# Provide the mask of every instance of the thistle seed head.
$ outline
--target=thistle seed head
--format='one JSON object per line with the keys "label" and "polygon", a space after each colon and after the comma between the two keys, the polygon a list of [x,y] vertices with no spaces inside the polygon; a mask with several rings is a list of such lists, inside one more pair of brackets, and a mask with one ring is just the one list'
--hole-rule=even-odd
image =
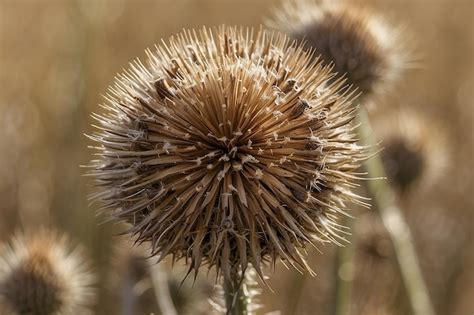
{"label": "thistle seed head", "polygon": [[[109,275],[107,287],[111,289],[111,294],[116,298],[122,299],[122,291],[118,291],[117,288],[121,288],[127,286],[132,286],[149,276],[148,249],[143,246],[132,246],[136,243],[124,236],[122,237],[117,237],[112,248],[111,259],[111,267]],[[138,295],[133,297],[138,297]]]}
{"label": "thistle seed head", "polygon": [[87,314],[87,309],[94,300],[94,292],[91,286],[93,282],[93,277],[89,270],[88,263],[80,249],[76,248],[71,251],[66,238],[50,231],[42,230],[34,234],[17,235],[10,245],[4,245],[0,252],[0,308],[12,314],[36,314],[40,315],[59,314]]}
{"label": "thistle seed head", "polygon": [[[359,218],[358,223],[355,229],[358,237],[357,254],[357,259],[361,261],[361,264],[367,263],[371,265],[385,259],[392,259],[394,255],[394,250],[390,240],[390,237],[379,217],[372,214],[368,214]],[[362,266],[361,269],[365,268],[367,266]]]}
{"label": "thistle seed head", "polygon": [[417,188],[426,188],[436,183],[440,176],[442,176],[448,164],[449,151],[443,128],[429,119],[422,117],[419,113],[414,110],[405,109],[389,112],[384,112],[383,117],[376,119],[374,127],[383,142],[384,149],[382,152],[382,158],[388,178],[394,187],[402,194]]}
{"label": "thistle seed head", "polygon": [[[391,314],[384,309],[391,309],[394,304],[399,305],[398,293],[403,287],[395,255],[395,249],[388,233],[380,217],[375,213],[371,211],[358,217],[357,222],[354,228],[357,238],[357,243],[353,260],[354,266],[353,275],[354,273],[353,284],[354,291],[353,306],[358,314]],[[390,285],[385,281],[379,281],[382,277],[387,280]]]}
{"label": "thistle seed head", "polygon": [[399,33],[398,29],[387,26],[383,21],[367,8],[360,8],[342,2],[305,0],[292,0],[284,3],[281,8],[275,10],[272,16],[266,24],[271,27],[282,31],[299,40],[305,40],[307,45],[315,50],[315,56],[320,55],[325,64],[333,63],[335,72],[347,78],[347,83],[356,87],[363,95],[367,95],[385,90],[392,86],[401,73],[409,64],[408,54]]}
{"label": "thistle seed head", "polygon": [[161,259],[169,255],[175,259],[184,259],[195,272],[203,265],[216,268],[218,275],[252,264],[260,275],[262,264],[281,259],[297,268],[309,270],[302,251],[309,244],[328,241],[339,243],[346,232],[336,221],[344,212],[346,201],[361,202],[350,190],[358,176],[356,170],[366,155],[365,148],[358,146],[351,125],[355,110],[350,104],[353,95],[341,91],[343,82],[337,80],[330,84],[330,69],[315,61],[303,48],[283,35],[233,27],[223,27],[214,30],[186,31],[174,37],[167,43],[147,51],[146,63],[137,60],[130,65],[130,69],[119,75],[106,97],[105,114],[96,115],[98,132],[89,137],[98,143],[98,159],[92,161],[89,173],[96,181],[98,189],[90,197],[102,203],[101,211],[111,214],[116,220],[128,222],[139,241],[151,241],[152,254]]}

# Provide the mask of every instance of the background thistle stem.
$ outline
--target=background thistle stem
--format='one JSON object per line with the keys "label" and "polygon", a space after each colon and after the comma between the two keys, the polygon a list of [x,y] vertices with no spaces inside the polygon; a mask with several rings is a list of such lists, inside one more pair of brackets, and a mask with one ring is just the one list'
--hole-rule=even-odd
{"label": "background thistle stem", "polygon": [[[350,243],[346,244],[342,247],[338,247],[337,251],[335,271],[334,269],[336,282],[335,286],[334,303],[334,310],[333,314],[338,315],[346,315],[350,314],[352,291],[354,268],[355,241],[355,234],[353,234]],[[343,220],[343,225],[350,227],[353,231],[354,219],[345,216]]]}
{"label": "background thistle stem", "polygon": [[240,274],[236,271],[232,271],[228,274],[224,272],[224,285],[223,285],[226,310],[226,315],[244,315],[248,314],[248,307],[249,299],[245,291],[244,285],[245,277],[245,270]]}
{"label": "background thistle stem", "polygon": [[[402,277],[415,315],[433,315],[435,314],[426,285],[423,278],[410,229],[403,215],[402,211],[396,202],[396,196],[386,180],[369,180],[367,185],[373,199],[373,203],[378,210],[383,223],[389,234],[395,249],[396,254]],[[373,135],[368,115],[364,107],[360,108],[358,118],[360,125],[359,129],[360,137],[368,145],[374,145],[376,141]],[[365,167],[368,173],[371,178],[386,178],[386,174],[379,154],[370,159],[365,161]]]}
{"label": "background thistle stem", "polygon": [[306,272],[302,274],[298,272],[294,274],[290,291],[288,295],[289,296],[288,301],[288,307],[286,308],[286,312],[283,314],[297,314],[298,309],[305,284],[306,281],[308,276]]}
{"label": "background thistle stem", "polygon": [[159,265],[149,261],[150,275],[155,295],[156,301],[160,309],[161,314],[166,315],[179,315],[175,308],[170,294],[168,285],[167,276],[165,272],[161,270]]}
{"label": "background thistle stem", "polygon": [[133,315],[136,302],[136,295],[133,289],[134,287],[134,280],[130,269],[127,267],[125,273],[123,277],[122,298],[122,302],[121,315]]}

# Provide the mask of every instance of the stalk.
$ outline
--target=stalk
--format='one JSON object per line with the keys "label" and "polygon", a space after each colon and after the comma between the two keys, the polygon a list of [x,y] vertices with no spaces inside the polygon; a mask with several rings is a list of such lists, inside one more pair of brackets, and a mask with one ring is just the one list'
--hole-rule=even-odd
{"label": "stalk", "polygon": [[158,305],[160,309],[161,314],[166,315],[178,315],[178,314],[172,301],[168,285],[167,276],[165,272],[158,265],[154,263],[149,260],[150,273],[156,300]]}
{"label": "stalk", "polygon": [[[342,247],[338,247],[336,257],[336,266],[334,271],[336,280],[335,289],[335,308],[333,314],[338,315],[346,315],[350,314],[352,293],[354,261],[355,245],[355,235],[353,234],[350,243],[346,244]],[[353,219],[345,217],[343,225],[350,227],[353,231]]]}
{"label": "stalk", "polygon": [[132,275],[131,268],[127,268],[123,277],[122,300],[121,315],[134,315],[134,310],[136,303],[136,295],[133,289],[135,281],[134,277]]}
{"label": "stalk", "polygon": [[225,315],[245,315],[249,314],[248,309],[249,304],[250,300],[249,296],[244,284],[245,274],[245,269],[241,275],[236,271],[234,270],[224,276],[224,286],[223,284],[225,304],[227,310]]}
{"label": "stalk", "polygon": [[[378,210],[384,225],[387,230],[394,245],[397,259],[402,277],[410,300],[411,306],[415,315],[433,315],[435,314],[425,282],[423,278],[411,232],[401,210],[396,201],[396,195],[386,180],[368,180],[368,187],[373,199],[373,203]],[[371,127],[369,118],[365,108],[360,108],[358,117],[360,124],[359,130],[360,138],[364,140],[368,146],[376,144]],[[371,178],[386,178],[386,174],[380,156],[378,155],[365,162],[366,169]]]}

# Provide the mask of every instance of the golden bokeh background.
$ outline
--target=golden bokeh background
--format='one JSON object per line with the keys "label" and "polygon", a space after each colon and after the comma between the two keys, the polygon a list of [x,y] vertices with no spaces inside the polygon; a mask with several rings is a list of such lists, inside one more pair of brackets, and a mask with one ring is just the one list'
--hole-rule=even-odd
{"label": "golden bokeh background", "polygon": [[[100,111],[98,105],[115,75],[136,57],[144,57],[144,49],[186,28],[226,24],[258,27],[278,1],[261,0],[0,0],[0,240],[7,240],[15,230],[42,225],[51,226],[66,232],[87,247],[102,280],[110,273],[113,236],[119,229],[110,223],[99,224],[103,218],[96,217],[94,206],[88,206],[87,195],[91,188],[80,166],[88,163],[91,152],[86,146],[93,144],[82,134],[92,132],[90,112]],[[442,128],[447,159],[447,165],[442,175],[428,187],[414,191],[403,203],[409,223],[412,227],[424,274],[438,314],[470,315],[474,310],[474,198],[473,173],[474,27],[474,2],[469,0],[370,0],[363,2],[395,24],[403,24],[421,61],[419,69],[410,71],[392,93],[379,100],[372,112],[374,119],[387,119],[394,108],[412,108]],[[386,235],[371,223],[373,210],[357,210],[356,226],[363,240],[366,233],[370,248],[375,247],[384,255],[356,254],[352,314],[410,314],[409,304],[399,276],[395,258]],[[275,272],[268,270],[270,288],[264,288],[260,300],[264,306],[259,314],[279,310],[283,314],[333,314],[335,246],[324,246],[324,254],[309,252],[310,262],[318,274],[316,278],[305,277],[278,265]],[[106,281],[101,281],[96,314],[119,314]]]}

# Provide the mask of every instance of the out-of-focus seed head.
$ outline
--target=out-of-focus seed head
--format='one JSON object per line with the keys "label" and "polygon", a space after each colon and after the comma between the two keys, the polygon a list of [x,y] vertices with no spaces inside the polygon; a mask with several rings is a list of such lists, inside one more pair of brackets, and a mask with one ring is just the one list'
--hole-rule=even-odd
{"label": "out-of-focus seed head", "polygon": [[113,301],[112,308],[107,312],[116,313],[123,312],[127,314],[148,314],[153,312],[156,308],[155,297],[153,293],[151,280],[149,278],[148,248],[145,246],[133,246],[134,242],[124,235],[115,239],[110,257],[110,263],[111,267],[108,274],[106,287],[109,291],[107,296]]}
{"label": "out-of-focus seed head", "polygon": [[388,112],[384,111],[381,117],[375,117],[375,122],[374,127],[377,134],[383,142],[382,158],[388,178],[394,187],[401,193],[406,193],[416,188],[426,188],[431,185],[436,183],[440,176],[442,176],[446,168],[449,155],[449,151],[445,135],[443,133],[443,128],[432,121],[423,117],[416,111],[407,109]]}
{"label": "out-of-focus seed head", "polygon": [[123,235],[115,239],[112,249],[111,258],[111,271],[109,275],[110,279],[109,278],[110,283],[108,287],[117,294],[116,288],[123,286],[123,282],[129,282],[133,285],[144,278],[148,277],[149,269],[149,265],[147,258],[149,255],[147,246],[141,245],[136,245],[134,241]]}
{"label": "out-of-focus seed head", "polygon": [[411,146],[405,139],[397,138],[393,138],[388,141],[383,155],[383,159],[385,167],[389,175],[390,180],[399,188],[403,190],[407,188],[417,180],[422,174],[425,162],[419,147]]}
{"label": "out-of-focus seed head", "polygon": [[4,245],[0,251],[0,308],[9,314],[36,314],[40,315],[59,314],[88,314],[88,308],[94,301],[94,291],[91,287],[94,281],[94,277],[90,272],[87,261],[80,248],[70,249],[66,236],[59,236],[56,232],[41,230],[36,233],[26,235],[16,235],[10,245]]}
{"label": "out-of-focus seed head", "polygon": [[347,83],[356,87],[365,95],[381,92],[390,88],[399,77],[401,73],[409,64],[409,55],[398,30],[387,25],[377,16],[367,8],[361,8],[351,5],[346,2],[332,1],[295,0],[284,2],[281,8],[275,10],[272,16],[267,22],[268,26],[282,31],[299,40],[305,40],[307,45],[315,50],[315,55],[320,55],[326,64],[333,63],[335,72],[347,78]]}
{"label": "out-of-focus seed head", "polygon": [[[401,306],[399,297],[400,291],[403,287],[396,260],[394,247],[380,217],[372,211],[358,217],[354,230],[357,236],[357,242],[353,261],[354,265],[353,276],[353,286],[354,290],[353,303],[354,312],[358,314],[389,314],[394,305]],[[388,280],[391,285],[386,285]],[[387,281],[379,281],[382,278]]]}
{"label": "out-of-focus seed head", "polygon": [[[361,259],[361,264],[371,265],[375,263],[379,260],[390,259],[394,258],[394,250],[389,235],[380,219],[376,216],[372,214],[367,214],[360,218],[356,227],[356,232],[358,237],[357,252],[357,257]],[[362,266],[366,268],[369,266]]]}
{"label": "out-of-focus seed head", "polygon": [[211,306],[209,301],[213,296],[215,290],[213,285],[205,281],[199,280],[195,282],[188,281],[182,282],[182,274],[178,274],[168,273],[168,285],[171,299],[175,307],[178,314],[189,315],[199,315],[210,314],[210,310]]}
{"label": "out-of-focus seed head", "polygon": [[349,190],[359,176],[356,172],[361,160],[366,157],[366,149],[357,145],[351,125],[355,110],[351,105],[352,95],[341,91],[343,83],[339,79],[329,85],[330,69],[316,62],[303,48],[283,35],[238,28],[222,27],[216,30],[186,31],[152,51],[148,50],[146,63],[136,60],[117,80],[107,96],[104,114],[96,116],[99,132],[89,137],[98,143],[98,159],[91,162],[89,174],[97,181],[97,191],[90,197],[103,203],[102,211],[132,225],[130,232],[138,237],[138,241],[151,241],[153,255],[161,259],[168,255],[188,262],[190,269],[197,272],[201,265],[215,266],[218,275],[252,264],[262,277],[261,267],[264,263],[274,262],[279,258],[297,268],[310,270],[304,259],[303,248],[324,241],[338,242],[346,232],[337,222],[337,217],[344,213],[347,201],[363,202]]}

